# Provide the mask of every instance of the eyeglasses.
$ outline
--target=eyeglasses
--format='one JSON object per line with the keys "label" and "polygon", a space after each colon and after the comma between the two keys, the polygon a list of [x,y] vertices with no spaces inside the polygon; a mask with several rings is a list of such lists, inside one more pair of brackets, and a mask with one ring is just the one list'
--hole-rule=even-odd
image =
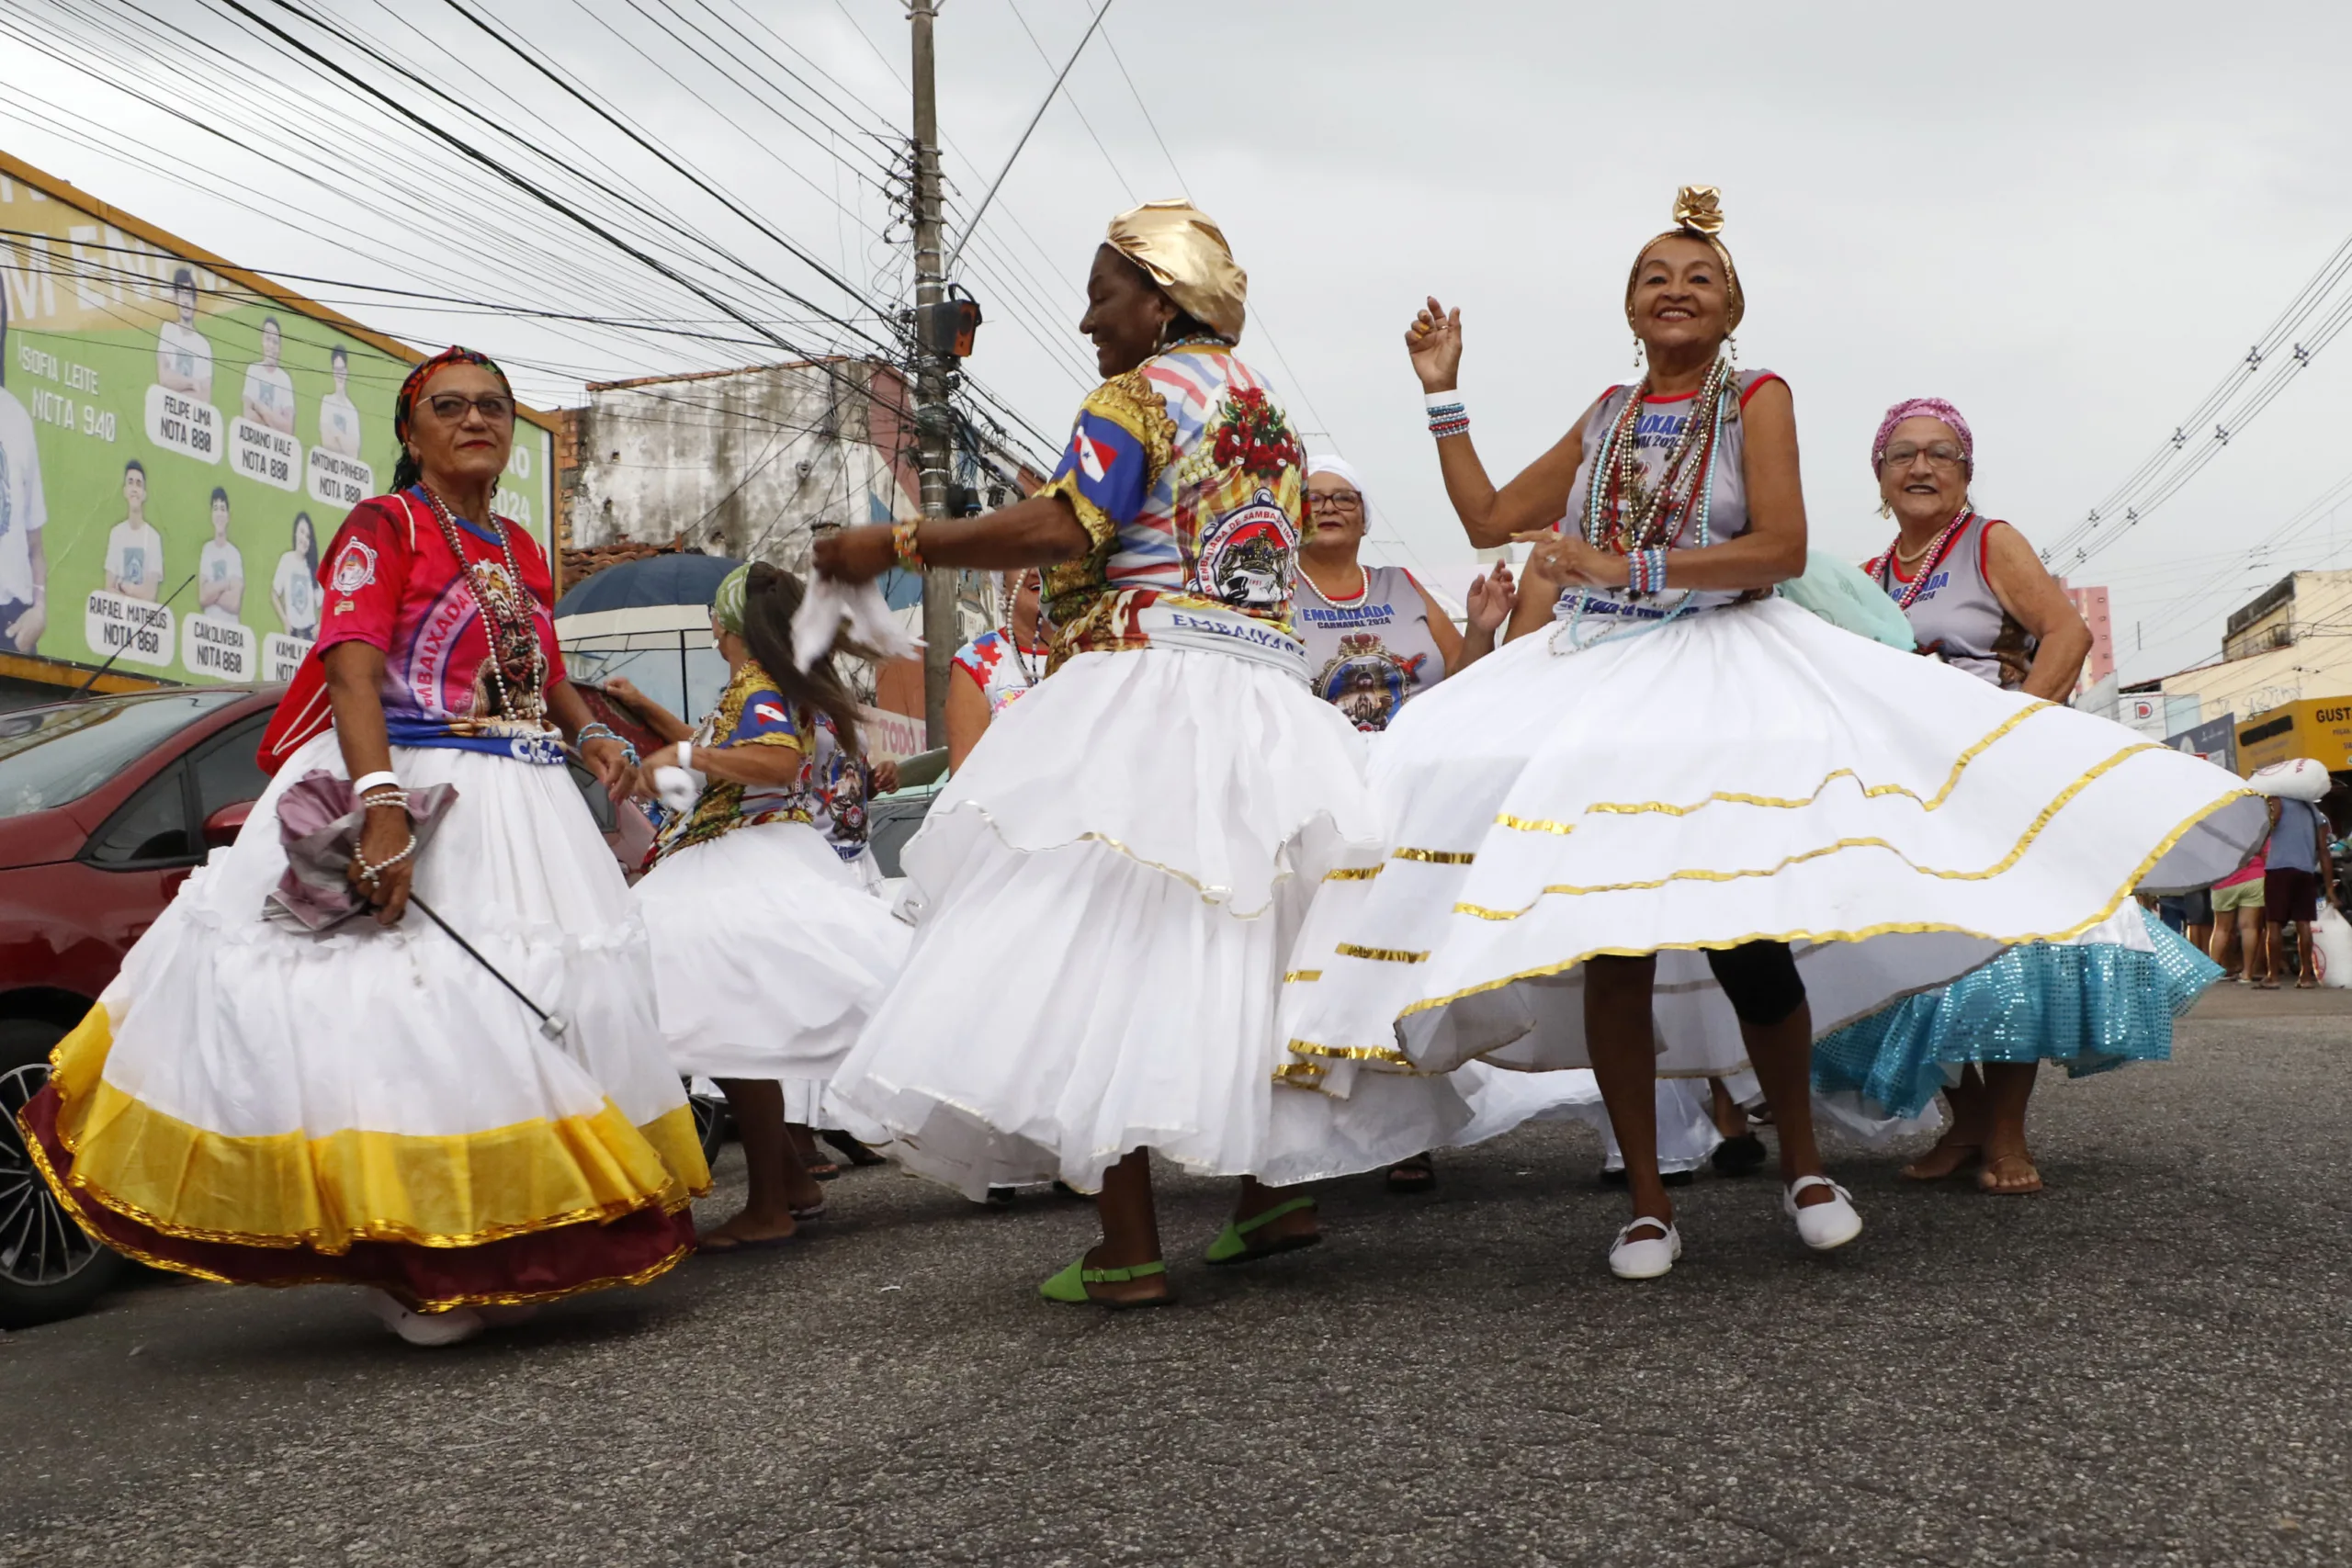
{"label": "eyeglasses", "polygon": [[1903,468],[1909,466],[1916,457],[1924,455],[1935,468],[1951,468],[1962,466],[1966,460],[1965,453],[1955,444],[1944,442],[1923,447],[1908,443],[1896,444],[1886,448],[1882,458],[1882,467]]}
{"label": "eyeglasses", "polygon": [[462,421],[469,408],[480,412],[486,423],[495,425],[510,423],[514,415],[515,403],[512,398],[499,395],[487,395],[469,399],[460,394],[448,393],[433,396],[427,400],[427,405],[437,419],[453,423]]}
{"label": "eyeglasses", "polygon": [[1361,508],[1363,501],[1362,493],[1352,491],[1308,491],[1308,503],[1310,507],[1321,506],[1335,510],[1352,510]]}

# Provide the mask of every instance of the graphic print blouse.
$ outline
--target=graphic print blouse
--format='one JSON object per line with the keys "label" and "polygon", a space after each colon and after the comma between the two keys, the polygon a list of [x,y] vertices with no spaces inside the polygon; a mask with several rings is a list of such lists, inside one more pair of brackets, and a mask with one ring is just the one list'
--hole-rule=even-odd
{"label": "graphic print blouse", "polygon": [[1046,570],[1045,587],[1057,663],[1080,652],[1166,647],[1215,650],[1272,663],[1305,679],[1305,654],[1291,625],[1293,571],[1303,511],[1305,462],[1295,434],[1259,374],[1221,345],[1183,344],[1102,384],[1085,399],[1053,479],[1037,493],[1066,496],[1093,544],[1087,556]]}

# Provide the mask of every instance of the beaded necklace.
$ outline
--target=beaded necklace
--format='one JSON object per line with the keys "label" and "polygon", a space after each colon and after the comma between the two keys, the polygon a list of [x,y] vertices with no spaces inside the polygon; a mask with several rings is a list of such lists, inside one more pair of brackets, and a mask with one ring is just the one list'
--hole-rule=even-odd
{"label": "beaded necklace", "polygon": [[1358,563],[1360,588],[1351,595],[1342,597],[1334,595],[1322,589],[1302,567],[1298,573],[1299,580],[1305,582],[1329,606],[1336,609],[1351,608],[1362,605],[1368,599],[1370,587],[1368,572]]}
{"label": "beaded necklace", "polygon": [[[1623,491],[1617,481],[1634,448],[1643,389],[1635,389],[1625,412],[1611,425],[1594,461],[1595,482],[1588,487],[1586,513],[1581,522],[1588,541],[1603,549],[1622,547],[1620,553],[1647,547],[1663,513],[1677,519],[1695,510],[1696,537],[1690,548],[1706,548],[1712,542],[1711,515],[1715,464],[1721,443],[1724,394],[1730,384],[1728,364],[1719,358],[1702,385],[1687,423],[1670,454],[1661,480],[1643,515],[1644,532],[1630,536],[1624,528],[1608,529],[1600,475],[1611,475],[1610,488],[1622,506]],[[1696,600],[1697,590],[1684,590],[1673,608],[1653,620],[1630,622],[1622,617],[1594,637],[1579,636],[1587,607],[1598,601],[1586,590],[1578,587],[1577,602],[1566,622],[1554,635],[1553,652],[1574,652],[1614,637],[1638,635],[1657,630],[1682,616]],[[1684,485],[1677,466],[1687,458],[1702,424],[1706,428],[1699,459]],[[1679,487],[1686,492],[1674,512],[1667,513],[1665,503],[1669,491]],[[1677,525],[1663,536],[1671,537],[1679,532]],[[1639,480],[1637,465],[1629,478]]]}
{"label": "beaded necklace", "polygon": [[420,484],[452,554],[460,564],[462,577],[482,619],[491,657],[488,664],[499,716],[537,722],[545,716],[542,694],[548,661],[537,634],[535,606],[530,603],[504,522],[492,513],[489,523],[507,571],[503,583],[494,573],[495,561],[469,559],[456,516],[444,499],[428,486]]}
{"label": "beaded necklace", "polygon": [[1637,437],[1649,388],[1648,378],[1634,389],[1612,425],[1589,490],[1585,533],[1592,545],[1623,555],[1669,542],[1694,504],[1702,506],[1702,476],[1710,469],[1720,424],[1720,401],[1731,378],[1728,362],[1719,356],[1710,368],[1693,401],[1691,412],[1666,457],[1656,487],[1643,496],[1645,477],[1638,452]]}
{"label": "beaded necklace", "polygon": [[[1924,562],[1894,595],[1895,607],[1901,611],[1907,611],[1922,592],[1958,535],[1973,517],[1973,507],[1965,507],[1931,541],[1925,554]],[[1881,577],[1890,565],[1898,559],[1900,536],[1886,552],[1870,564],[1869,575]]]}

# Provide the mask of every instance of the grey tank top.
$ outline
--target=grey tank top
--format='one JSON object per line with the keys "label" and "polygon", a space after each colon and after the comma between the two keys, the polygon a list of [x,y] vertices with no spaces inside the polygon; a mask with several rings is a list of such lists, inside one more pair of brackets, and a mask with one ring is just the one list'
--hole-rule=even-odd
{"label": "grey tank top", "polygon": [[[1919,563],[1927,580],[1905,612],[1921,653],[1940,656],[1949,665],[2010,691],[2021,687],[2038,646],[2023,626],[2006,613],[1984,573],[1986,534],[1996,521],[1973,513],[1936,559]],[[1898,604],[1913,580],[1898,576],[1893,547],[1876,562],[1874,575],[1881,587]]]}
{"label": "grey tank top", "polygon": [[1408,700],[1444,678],[1443,660],[1429,627],[1427,605],[1411,575],[1398,566],[1364,567],[1366,588],[1361,600],[1337,604],[1324,598],[1302,570],[1295,577],[1294,626],[1306,649],[1310,689],[1364,731],[1383,731]]}
{"label": "grey tank top", "polygon": [[[1734,380],[1736,395],[1724,400],[1722,431],[1713,459],[1711,498],[1707,507],[1707,538],[1713,544],[1744,535],[1749,528],[1744,473],[1744,407],[1760,384],[1782,378],[1767,369],[1738,372]],[[1682,434],[1696,399],[1696,393],[1676,399],[1646,400],[1636,428],[1635,447],[1647,489],[1660,479],[1668,454]],[[1583,429],[1583,456],[1568,498],[1563,528],[1581,529],[1601,445],[1637,389],[1621,385],[1611,389],[1592,411]],[[1666,592],[1636,601],[1619,589],[1584,588],[1586,615],[1616,615],[1636,619],[1659,619],[1683,603],[1683,592],[1673,585],[1670,564]],[[1751,597],[1741,590],[1701,591],[1690,598],[1685,613],[1719,606]],[[1694,506],[1668,544],[1673,550],[1700,547],[1699,518]],[[1575,609],[1578,590],[1565,590],[1555,609],[1564,618]]]}

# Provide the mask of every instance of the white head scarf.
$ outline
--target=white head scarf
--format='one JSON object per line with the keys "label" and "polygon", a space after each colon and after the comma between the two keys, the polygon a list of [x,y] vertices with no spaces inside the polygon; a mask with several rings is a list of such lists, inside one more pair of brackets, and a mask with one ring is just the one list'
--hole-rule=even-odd
{"label": "white head scarf", "polygon": [[1328,473],[1345,479],[1362,497],[1362,512],[1365,531],[1368,536],[1372,520],[1371,499],[1361,472],[1344,458],[1335,455],[1309,456],[1307,466],[1307,477]]}

